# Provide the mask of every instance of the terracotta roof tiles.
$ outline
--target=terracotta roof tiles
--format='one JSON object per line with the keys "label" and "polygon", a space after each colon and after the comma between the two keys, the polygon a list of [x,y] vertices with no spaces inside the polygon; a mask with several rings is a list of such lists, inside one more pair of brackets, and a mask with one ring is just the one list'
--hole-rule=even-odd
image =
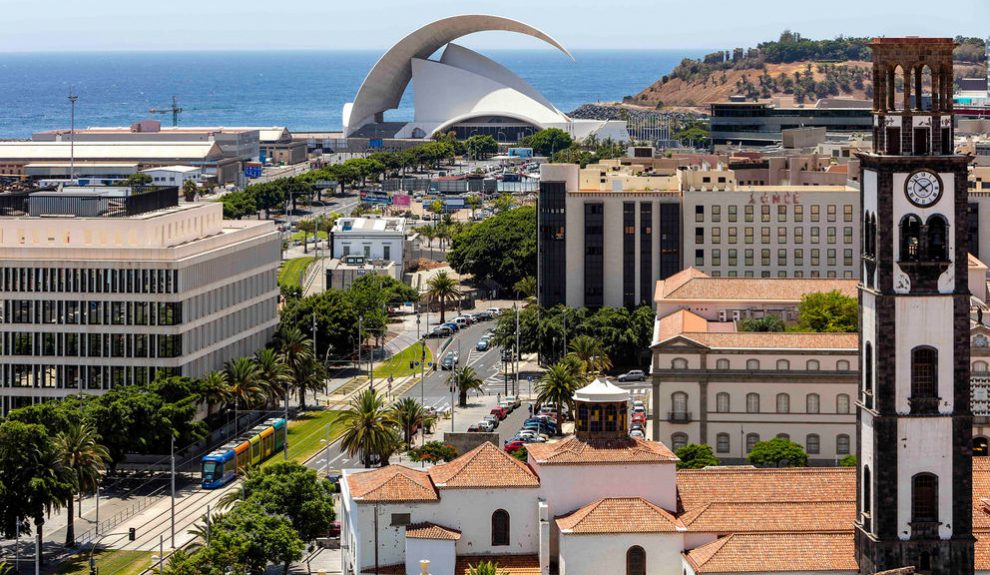
{"label": "terracotta roof tiles", "polygon": [[685,513],[679,518],[689,531],[723,534],[735,533],[784,532],[832,532],[850,530],[855,520],[855,506],[848,501],[781,502],[770,503],[758,502],[713,502]]}
{"label": "terracotta roof tiles", "polygon": [[709,348],[716,349],[741,349],[758,348],[781,349],[844,350],[854,352],[858,350],[859,341],[857,333],[778,332],[711,332],[695,333],[681,333],[672,337],[683,337]]}
{"label": "terracotta roof tiles", "polygon": [[435,466],[428,471],[429,476],[439,489],[463,488],[489,488],[538,487],[540,483],[536,474],[525,464],[517,460],[488,441],[448,463]]}
{"label": "terracotta roof tiles", "polygon": [[556,522],[562,533],[583,534],[652,533],[683,531],[684,527],[678,519],[665,510],[639,497],[617,497],[600,499],[571,513],[557,518]]}
{"label": "terracotta roof tiles", "polygon": [[456,541],[460,539],[461,535],[460,531],[445,527],[429,522],[408,525],[405,530],[405,535],[408,538],[421,539],[446,540]]}
{"label": "terracotta roof tiles", "polygon": [[852,279],[818,278],[747,278],[711,277],[693,268],[688,268],[665,280],[658,281],[655,301],[685,300],[698,301],[788,301],[799,302],[802,296],[808,293],[837,290],[850,297],[858,297],[858,280]]}
{"label": "terracotta roof tiles", "polygon": [[675,463],[679,460],[674,453],[662,443],[631,438],[583,441],[573,436],[557,442],[528,444],[527,449],[529,457],[540,465],[578,465],[601,464],[638,464]]}
{"label": "terracotta roof tiles", "polygon": [[390,465],[379,469],[349,474],[346,477],[351,496],[359,503],[390,502],[411,502],[438,501],[439,497],[429,475],[425,472],[416,470],[400,465]]}
{"label": "terracotta roof tiles", "polygon": [[829,571],[858,571],[858,566],[855,558],[854,537],[851,530],[840,533],[737,534],[728,536],[685,553],[695,573],[800,572]]}
{"label": "terracotta roof tiles", "polygon": [[803,468],[775,469],[736,468],[715,468],[696,470],[682,470],[677,472],[678,495],[682,509],[685,513],[694,511],[714,502],[748,503],[803,502],[820,502],[827,499],[836,502],[856,502],[856,470],[852,468],[807,467]]}

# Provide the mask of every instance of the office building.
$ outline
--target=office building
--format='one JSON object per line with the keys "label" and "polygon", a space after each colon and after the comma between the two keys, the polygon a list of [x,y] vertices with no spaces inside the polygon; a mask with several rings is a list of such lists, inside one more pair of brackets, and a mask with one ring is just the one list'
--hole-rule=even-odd
{"label": "office building", "polygon": [[226,361],[253,353],[267,344],[277,324],[276,308],[279,295],[275,277],[280,260],[280,241],[271,221],[223,221],[220,203],[178,203],[176,187],[140,193],[117,187],[0,195],[0,297],[3,317],[0,328],[0,412],[37,402],[77,393],[100,393],[114,386],[146,383],[160,373],[197,377],[222,368]]}
{"label": "office building", "polygon": [[344,217],[337,220],[331,234],[332,258],[346,258],[350,256],[361,256],[367,261],[390,261],[396,264],[398,271],[398,277],[402,277],[403,270],[415,252],[413,245],[413,236],[407,235],[406,220],[402,218],[384,217],[367,218],[363,217]]}
{"label": "office building", "polygon": [[783,142],[783,131],[798,128],[824,128],[828,134],[847,136],[855,133],[870,134],[873,128],[869,102],[863,101],[830,99],[819,101],[816,106],[784,108],[769,102],[734,101],[711,104],[711,140],[714,146],[730,144],[740,146],[762,146],[777,145]]}

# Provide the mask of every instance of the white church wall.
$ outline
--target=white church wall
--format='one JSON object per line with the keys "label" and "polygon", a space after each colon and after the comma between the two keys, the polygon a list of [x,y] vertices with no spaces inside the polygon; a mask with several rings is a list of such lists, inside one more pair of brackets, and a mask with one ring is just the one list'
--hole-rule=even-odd
{"label": "white church wall", "polygon": [[407,575],[421,575],[420,560],[430,560],[429,575],[454,575],[456,562],[455,541],[451,540],[442,540],[406,538],[405,545],[405,566]]}
{"label": "white church wall", "polygon": [[[538,498],[541,491],[537,488],[512,488],[497,490],[467,489],[441,489],[441,503],[437,508],[432,522],[462,531],[462,537],[456,542],[457,553],[461,555],[502,554],[537,554],[539,550],[539,527]],[[510,516],[510,546],[491,546],[492,514],[499,509],[505,510]]]}
{"label": "white church wall", "polygon": [[954,363],[953,334],[953,302],[951,297],[898,298],[895,303],[895,320],[897,326],[925,326],[924,329],[897,329],[895,334],[897,372],[902,384],[897,386],[896,409],[899,414],[906,414],[910,412],[908,399],[910,395],[911,351],[915,347],[925,345],[935,347],[938,353],[938,395],[941,399],[939,406],[940,413],[951,413],[953,409],[953,367]]}
{"label": "white church wall", "polygon": [[559,563],[560,575],[583,575],[620,574],[626,572],[626,552],[633,546],[638,545],[645,550],[646,575],[681,575],[681,552],[684,547],[682,533],[638,533],[636,534],[571,535],[561,534]]}
{"label": "white church wall", "polygon": [[[952,534],[952,451],[945,447],[952,445],[952,422],[951,418],[925,417],[923,418],[899,418],[897,436],[899,440],[897,457],[898,485],[905,495],[911,493],[912,478],[918,473],[927,472],[935,474],[938,478],[938,513],[941,524],[939,528],[940,537],[944,539],[950,538]],[[905,540],[910,538],[911,530],[911,496],[898,497],[898,534],[900,539]]]}

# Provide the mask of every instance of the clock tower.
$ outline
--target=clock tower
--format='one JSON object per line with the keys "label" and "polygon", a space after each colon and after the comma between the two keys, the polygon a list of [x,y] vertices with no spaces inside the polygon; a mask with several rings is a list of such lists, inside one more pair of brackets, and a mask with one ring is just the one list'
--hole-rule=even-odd
{"label": "clock tower", "polygon": [[969,575],[973,573],[971,426],[969,370],[969,292],[967,282],[967,165],[971,158],[954,154],[952,116],[953,73],[952,64],[953,39],[906,38],[873,39],[874,119],[873,151],[861,155],[862,262],[860,296],[861,389],[859,394],[856,547],[860,573],[866,574],[913,565],[919,573]]}

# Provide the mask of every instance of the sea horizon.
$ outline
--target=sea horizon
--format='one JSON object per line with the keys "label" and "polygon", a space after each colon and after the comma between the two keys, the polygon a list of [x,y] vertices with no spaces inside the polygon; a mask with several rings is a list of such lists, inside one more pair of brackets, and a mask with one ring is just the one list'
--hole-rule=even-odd
{"label": "sea horizon", "polygon": [[[284,126],[294,131],[340,130],[342,105],[352,100],[365,75],[386,50],[296,49],[267,50],[203,50],[95,51],[75,52],[53,51],[0,53],[0,139],[26,139],[34,132],[69,127],[69,90],[79,97],[76,106],[76,127],[103,126],[126,126],[143,119],[156,118],[170,126],[172,116],[149,114],[148,109],[170,107],[172,95],[178,99],[180,125],[229,125]],[[621,101],[624,96],[635,94],[669,71],[684,58],[700,57],[705,50],[606,49],[574,49],[574,61],[552,48],[478,50],[517,73],[566,113],[586,103]],[[398,108],[385,115],[387,120],[412,120],[411,86]]]}

